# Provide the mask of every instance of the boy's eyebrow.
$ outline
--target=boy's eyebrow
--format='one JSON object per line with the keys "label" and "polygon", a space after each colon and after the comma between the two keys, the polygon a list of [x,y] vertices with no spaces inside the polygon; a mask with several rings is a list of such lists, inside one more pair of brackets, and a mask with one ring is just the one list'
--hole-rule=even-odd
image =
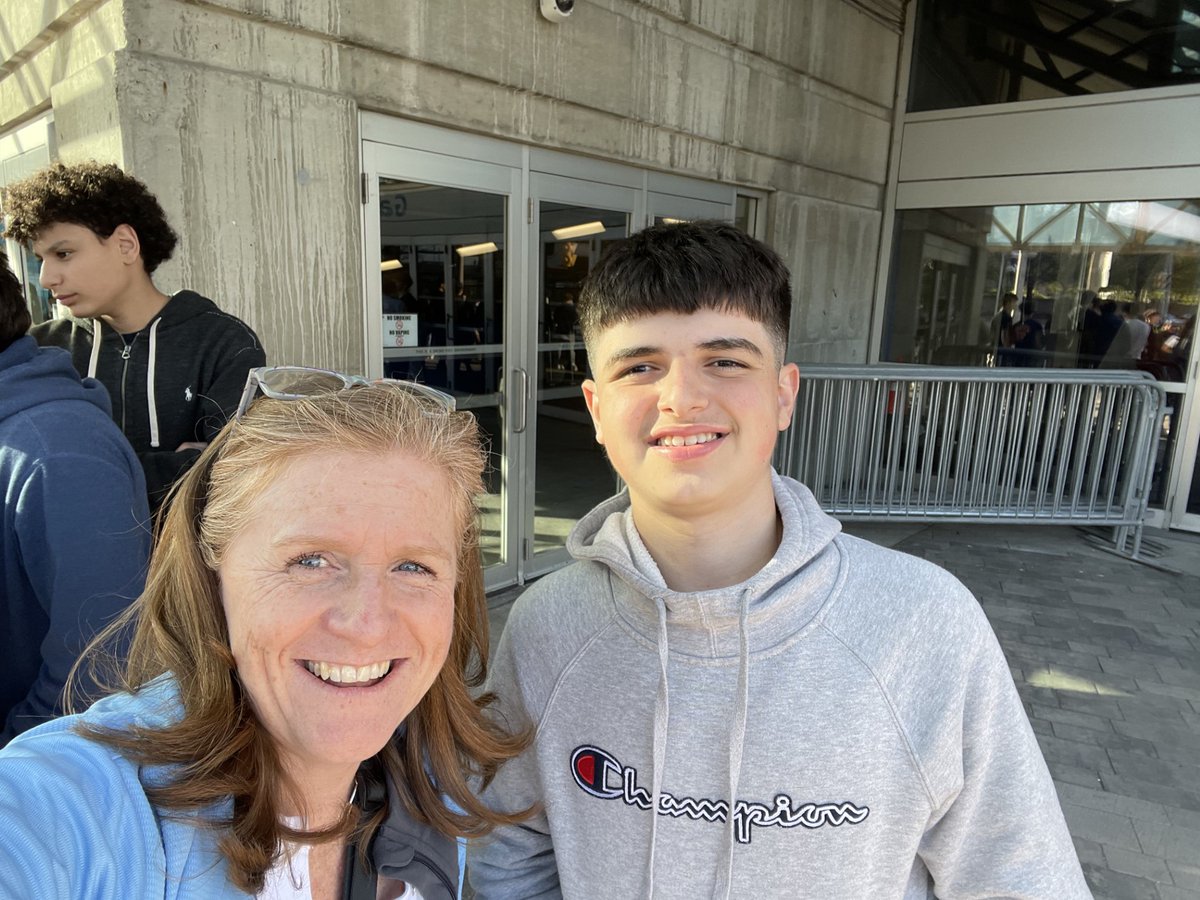
{"label": "boy's eyebrow", "polygon": [[754,342],[746,338],[728,337],[730,338],[718,338],[703,342],[697,345],[699,349],[709,351],[741,350],[749,352],[760,358],[764,357],[763,350]]}
{"label": "boy's eyebrow", "polygon": [[606,362],[606,367],[611,367],[629,359],[651,356],[661,352],[661,348],[648,345],[630,347],[622,348],[614,352]]}
{"label": "boy's eyebrow", "polygon": [[[759,358],[766,358],[763,350],[755,343],[749,339],[737,337],[723,337],[700,342],[696,345],[696,349],[709,352],[714,352],[737,350],[748,352]],[[630,359],[656,355],[662,351],[660,347],[648,345],[620,348],[612,354],[607,361],[607,367],[611,367]]]}
{"label": "boy's eyebrow", "polygon": [[54,252],[63,245],[70,242],[70,238],[61,238],[45,249],[40,253],[30,248],[34,255],[36,257],[40,259],[42,255]]}

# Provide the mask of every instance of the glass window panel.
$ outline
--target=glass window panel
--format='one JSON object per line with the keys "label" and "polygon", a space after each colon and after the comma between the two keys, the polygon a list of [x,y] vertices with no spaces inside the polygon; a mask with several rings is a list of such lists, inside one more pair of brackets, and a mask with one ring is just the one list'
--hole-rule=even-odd
{"label": "glass window panel", "polygon": [[1200,205],[1192,199],[1171,201],[1037,205],[1014,213],[1019,207],[899,210],[881,359],[895,362],[996,366],[1139,368],[1166,382],[1183,382],[1194,344],[1191,337],[1200,296]]}
{"label": "glass window panel", "polygon": [[1076,239],[1079,227],[1079,205],[1052,205],[1031,206],[1025,220],[1024,241],[1030,245],[1050,245],[1073,244]]}
{"label": "glass window panel", "polygon": [[993,214],[992,229],[989,233],[988,243],[1008,244],[1017,239],[1020,232],[1020,222],[1021,206],[1016,206],[994,207]]}
{"label": "glass window panel", "polygon": [[1083,2],[1071,0],[920,0],[909,96],[909,111],[933,110],[1029,100],[1086,95],[1200,82],[1200,18],[1193,3],[1174,0],[1132,0],[1128,2]]}
{"label": "glass window panel", "polygon": [[1081,242],[1088,244],[1098,244],[1108,242],[1125,242],[1129,237],[1132,229],[1124,229],[1109,220],[1103,205],[1093,204],[1083,204],[1083,210],[1079,238]]}

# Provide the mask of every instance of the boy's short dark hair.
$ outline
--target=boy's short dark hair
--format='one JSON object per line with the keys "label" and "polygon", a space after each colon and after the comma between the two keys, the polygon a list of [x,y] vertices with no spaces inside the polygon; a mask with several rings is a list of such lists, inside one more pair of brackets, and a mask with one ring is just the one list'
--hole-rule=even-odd
{"label": "boy's short dark hair", "polygon": [[0,249],[0,352],[4,351],[15,341],[28,332],[32,319],[20,283],[9,267],[6,254]]}
{"label": "boy's short dark hair", "polygon": [[704,309],[739,313],[763,325],[772,339],[778,363],[782,364],[786,350],[792,300],[789,273],[778,253],[731,224],[714,220],[650,226],[609,249],[582,284],[578,304],[578,314],[585,343],[591,345],[604,329],[624,321],[665,313],[691,314]]}
{"label": "boy's short dark hair", "polygon": [[43,230],[58,223],[77,224],[88,228],[101,239],[108,239],[119,225],[128,225],[136,232],[140,243],[142,260],[147,274],[152,274],[160,264],[170,258],[177,242],[177,235],[170,226],[160,204],[144,183],[113,164],[89,161],[71,165],[55,163],[8,187],[4,196],[4,214],[7,221],[6,236],[29,246]]}

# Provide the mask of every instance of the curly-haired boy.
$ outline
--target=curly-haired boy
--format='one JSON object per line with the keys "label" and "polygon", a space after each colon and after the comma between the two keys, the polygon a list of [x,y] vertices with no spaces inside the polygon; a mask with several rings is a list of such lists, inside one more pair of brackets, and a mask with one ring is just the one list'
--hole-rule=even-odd
{"label": "curly-haired boy", "polygon": [[154,285],[151,275],[171,255],[178,240],[160,204],[142,182],[113,165],[92,161],[71,165],[56,163],[9,187],[3,200],[8,236],[28,246],[41,261],[41,283],[72,316],[44,323],[30,331],[40,344],[69,349],[78,373],[96,378],[106,387],[112,399],[113,417],[137,452],[144,468],[151,507],[158,507],[169,488],[235,410],[249,369],[265,364],[265,354],[255,333],[242,321],[220,310],[212,301],[188,289],[167,296]]}

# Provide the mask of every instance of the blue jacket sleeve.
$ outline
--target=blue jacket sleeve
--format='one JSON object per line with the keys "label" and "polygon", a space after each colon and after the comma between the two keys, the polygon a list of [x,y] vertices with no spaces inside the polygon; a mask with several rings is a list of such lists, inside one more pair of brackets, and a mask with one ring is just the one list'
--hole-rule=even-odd
{"label": "blue jacket sleeve", "polygon": [[[137,767],[114,760],[111,754],[82,738],[61,732],[41,734],[33,742],[23,737],[0,752],[0,864],[0,897],[48,900],[55,898],[105,898],[164,897],[162,840],[151,809],[136,779]],[[221,896],[197,893],[190,896]]]}
{"label": "blue jacket sleeve", "polygon": [[[63,453],[41,459],[19,496],[16,516],[20,556],[35,594],[50,623],[41,648],[42,664],[39,675],[23,700],[11,709],[0,738],[0,746],[19,733],[61,713],[61,693],[69,671],[91,637],[141,593],[150,546],[149,516],[143,477],[137,465],[121,465],[98,454]],[[91,686],[85,681],[80,683],[86,694]]]}

